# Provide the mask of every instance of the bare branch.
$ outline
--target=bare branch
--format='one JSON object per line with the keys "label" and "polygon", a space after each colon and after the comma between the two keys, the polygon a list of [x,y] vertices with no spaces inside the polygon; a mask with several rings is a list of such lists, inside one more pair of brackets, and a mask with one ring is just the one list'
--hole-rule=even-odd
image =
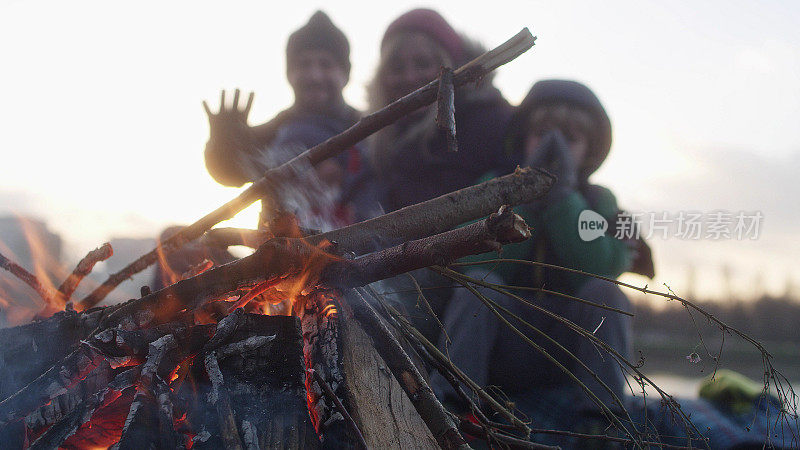
{"label": "bare branch", "polygon": [[59,292],[52,292],[44,286],[42,284],[35,275],[31,273],[13,261],[12,261],[0,253],[0,266],[25,283],[37,292],[37,293],[49,307],[59,303],[63,304],[60,300],[60,296]]}
{"label": "bare branch", "polygon": [[107,260],[113,255],[113,249],[109,243],[104,243],[103,245],[89,252],[77,265],[73,271],[58,289],[63,297],[63,301],[68,301],[81,281],[92,271],[96,263]]}

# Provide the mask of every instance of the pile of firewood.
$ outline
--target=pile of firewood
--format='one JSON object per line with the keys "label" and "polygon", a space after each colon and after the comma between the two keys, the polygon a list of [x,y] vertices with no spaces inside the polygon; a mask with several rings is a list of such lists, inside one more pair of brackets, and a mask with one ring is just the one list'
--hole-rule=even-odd
{"label": "pile of firewood", "polygon": [[[106,246],[89,255],[57,292],[48,292],[32,276],[0,254],[2,266],[29,283],[47,302],[44,320],[0,331],[0,440],[6,448],[209,448],[418,447],[467,448],[462,432],[519,448],[538,447],[507,432],[525,436],[527,427],[481,390],[478,394],[509,421],[502,430],[459,421],[437,401],[418,365],[419,358],[444,373],[460,392],[466,377],[443,360],[423,337],[412,334],[401,316],[371,291],[368,284],[428,266],[444,266],[464,256],[498,250],[504,244],[529,238],[527,225],[509,207],[539,199],[553,182],[547,173],[529,168],[335,231],[314,234],[276,225],[267,231],[210,229],[261,197],[270,196],[303,165],[314,166],[405,115],[439,99],[440,117],[452,116],[452,101],[447,101],[454,86],[475,81],[532,47],[534,38],[525,29],[511,40],[455,71],[444,70],[440,78],[358,122],[353,127],[272,170],[230,202],[165,240],[154,250],[112,276],[92,294],[73,305],[69,296],[95,263],[111,255]],[[209,269],[206,265],[176,283],[155,292],[144,286],[140,298],[106,308],[95,306],[121,282],[199,237],[203,245],[249,245],[257,249],[251,256]],[[264,299],[289,303],[290,316],[265,315]],[[484,217],[466,227],[457,226]]]}

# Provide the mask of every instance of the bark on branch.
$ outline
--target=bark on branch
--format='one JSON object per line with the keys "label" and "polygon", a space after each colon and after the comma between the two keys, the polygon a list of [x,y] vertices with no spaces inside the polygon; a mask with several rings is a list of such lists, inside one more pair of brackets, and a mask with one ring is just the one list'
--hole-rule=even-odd
{"label": "bark on branch", "polygon": [[147,311],[162,321],[185,309],[196,309],[208,300],[245,287],[251,287],[263,282],[289,277],[315,266],[324,271],[315,281],[312,276],[309,281],[332,287],[343,288],[359,286],[417,269],[435,265],[446,265],[452,260],[469,255],[498,250],[502,244],[522,241],[530,236],[529,229],[523,220],[508,208],[502,207],[500,211],[483,220],[464,227],[402,244],[352,260],[342,260],[315,247],[302,239],[290,238],[274,238],[264,244],[252,255],[208,271],[123,305],[107,317],[102,326],[106,328],[116,326],[127,317]]}
{"label": "bark on branch", "polygon": [[[335,242],[339,252],[351,252],[359,255],[402,242],[438,234],[462,224],[488,215],[498,210],[501,205],[515,206],[531,202],[547,193],[554,179],[548,173],[535,168],[518,168],[515,172],[429,200],[394,211],[385,215],[339,229],[309,237],[312,245],[325,241]],[[268,239],[268,233],[263,231],[226,228],[210,230],[206,235],[211,244],[220,246],[241,245],[256,247]]]}
{"label": "bark on branch", "polygon": [[342,261],[329,265],[323,276],[321,285],[342,288],[357,287],[431,265],[449,265],[452,261],[466,256],[499,250],[503,244],[519,242],[530,237],[530,230],[522,218],[512,212],[510,208],[501,207],[500,211],[481,221],[459,228],[369,254],[351,261]]}

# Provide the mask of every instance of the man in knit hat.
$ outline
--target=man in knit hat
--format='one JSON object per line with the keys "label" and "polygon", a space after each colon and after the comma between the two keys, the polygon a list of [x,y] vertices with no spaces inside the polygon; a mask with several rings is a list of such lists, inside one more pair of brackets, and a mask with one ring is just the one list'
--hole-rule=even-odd
{"label": "man in knit hat", "polygon": [[[349,42],[343,32],[336,27],[325,13],[317,10],[305,25],[291,34],[286,45],[286,75],[294,93],[294,104],[263,125],[251,126],[247,125],[247,118],[253,99],[252,92],[244,105],[240,105],[239,90],[235,91],[231,106],[226,104],[223,90],[219,112],[214,114],[204,101],[204,107],[209,118],[210,136],[205,152],[206,167],[213,178],[224,185],[237,187],[260,178],[265,171],[282,163],[311,147],[345,130],[359,119],[359,112],[345,103],[341,92],[350,79]],[[360,153],[359,148],[353,148],[317,167],[317,174],[324,189],[334,197],[343,190],[359,169]],[[338,225],[354,220],[352,211],[334,198],[328,219]]]}

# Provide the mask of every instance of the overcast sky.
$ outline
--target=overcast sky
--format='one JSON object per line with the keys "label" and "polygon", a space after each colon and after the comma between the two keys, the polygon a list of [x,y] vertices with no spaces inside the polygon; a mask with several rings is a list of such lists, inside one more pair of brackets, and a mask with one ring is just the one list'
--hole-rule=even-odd
{"label": "overcast sky", "polygon": [[[40,216],[65,238],[72,259],[114,236],[154,236],[167,224],[192,222],[236,195],[239,190],[219,187],[206,172],[201,155],[209,128],[200,101],[207,98],[216,106],[219,89],[236,87],[257,92],[250,120],[258,124],[291,104],[291,92],[284,76],[284,51],[287,35],[305,22],[315,9],[323,8],[350,38],[353,72],[345,97],[355,106],[364,107],[364,87],[375,67],[379,41],[386,26],[403,11],[425,4],[414,2],[291,2],[279,6],[267,1],[199,2],[20,1],[0,1],[0,149],[0,214],[11,212]],[[612,154],[593,180],[613,188],[622,206],[636,211],[678,213],[682,211],[761,211],[764,217],[759,239],[753,241],[653,239],[661,283],[666,282],[680,292],[686,289],[689,266],[696,270],[696,291],[702,295],[727,295],[722,266],[732,275],[732,295],[747,297],[753,290],[754,280],[763,279],[773,293],[782,293],[788,278],[800,283],[797,197],[800,160],[800,8],[796,2],[715,1],[491,2],[438,1],[436,6],[455,27],[492,48],[526,26],[539,38],[533,50],[498,71],[496,83],[512,103],[518,103],[535,80],[553,77],[574,78],[591,86],[607,107],[615,132]],[[257,212],[252,208],[233,221],[240,226],[253,226]]]}

